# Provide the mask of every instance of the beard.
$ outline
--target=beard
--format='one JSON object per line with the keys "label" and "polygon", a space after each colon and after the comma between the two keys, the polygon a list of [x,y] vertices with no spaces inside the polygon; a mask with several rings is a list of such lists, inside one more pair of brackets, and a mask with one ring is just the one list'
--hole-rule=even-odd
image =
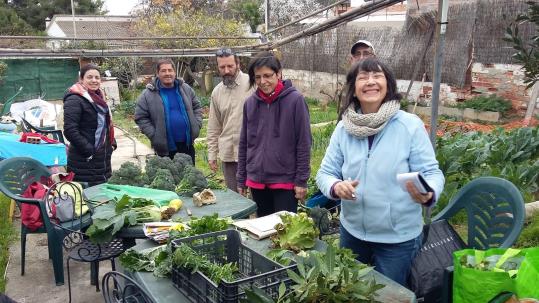
{"label": "beard", "polygon": [[229,74],[222,76],[222,80],[224,85],[229,88],[232,88],[236,86],[235,80],[238,73],[237,71],[233,74]]}

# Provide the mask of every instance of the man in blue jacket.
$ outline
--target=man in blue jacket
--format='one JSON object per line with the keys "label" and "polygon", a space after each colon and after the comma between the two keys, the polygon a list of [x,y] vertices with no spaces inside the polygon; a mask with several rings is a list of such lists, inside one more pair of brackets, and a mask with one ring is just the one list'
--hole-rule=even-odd
{"label": "man in blue jacket", "polygon": [[176,153],[184,153],[190,155],[194,165],[195,157],[194,140],[198,137],[202,124],[202,109],[193,89],[181,79],[177,79],[173,62],[169,59],[162,59],[157,62],[156,68],[157,78],[153,83],[147,85],[138,100],[135,112],[135,121],[141,131],[150,139],[152,147],[158,156],[168,156],[173,158]]}

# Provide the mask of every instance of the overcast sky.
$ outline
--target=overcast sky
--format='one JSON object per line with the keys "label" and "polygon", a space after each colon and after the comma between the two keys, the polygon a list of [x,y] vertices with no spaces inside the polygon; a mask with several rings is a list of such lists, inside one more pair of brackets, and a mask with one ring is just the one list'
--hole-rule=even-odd
{"label": "overcast sky", "polygon": [[104,3],[104,8],[109,11],[107,15],[128,15],[133,7],[140,1],[137,0],[105,0]]}

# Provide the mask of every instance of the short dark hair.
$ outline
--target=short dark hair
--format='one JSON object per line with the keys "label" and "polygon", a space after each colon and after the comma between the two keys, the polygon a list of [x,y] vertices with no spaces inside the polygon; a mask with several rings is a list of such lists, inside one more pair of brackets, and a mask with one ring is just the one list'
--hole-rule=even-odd
{"label": "short dark hair", "polygon": [[249,82],[252,88],[255,84],[255,69],[263,67],[267,67],[271,69],[276,73],[280,72],[282,68],[280,62],[278,58],[274,56],[274,54],[268,51],[258,53],[250,60],[248,68]]}
{"label": "short dark hair", "polygon": [[86,73],[90,70],[96,70],[101,74],[100,68],[96,65],[92,63],[91,63],[84,65],[80,70],[79,74],[79,78],[82,79],[83,79]]}
{"label": "short dark hair", "polygon": [[172,60],[167,58],[163,59],[161,59],[157,61],[156,66],[156,72],[159,72],[161,66],[166,64],[170,64],[174,69],[174,64]]}
{"label": "short dark hair", "polygon": [[239,64],[239,58],[235,52],[232,49],[228,48],[221,48],[216,51],[216,58],[225,58],[230,56],[234,56],[234,57],[236,64]]}
{"label": "short dark hair", "polygon": [[349,71],[346,78],[346,95],[339,114],[339,120],[341,119],[344,112],[349,106],[352,103],[357,102],[359,105],[359,101],[355,95],[356,81],[357,76],[360,71],[367,72],[383,72],[385,76],[387,84],[387,93],[382,103],[392,100],[396,100],[400,101],[402,97],[398,91],[396,79],[393,73],[386,64],[382,63],[378,58],[368,58],[367,59],[356,62]]}

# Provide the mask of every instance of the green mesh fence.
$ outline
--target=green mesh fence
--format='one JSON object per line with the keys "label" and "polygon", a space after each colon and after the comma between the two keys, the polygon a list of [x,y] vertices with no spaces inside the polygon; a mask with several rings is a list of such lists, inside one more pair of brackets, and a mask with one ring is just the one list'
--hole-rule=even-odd
{"label": "green mesh fence", "polygon": [[57,100],[62,99],[67,88],[73,84],[77,79],[79,68],[78,60],[74,59],[2,59],[8,66],[7,72],[2,82],[0,82],[0,103],[4,103],[8,99],[15,94],[20,87],[24,87],[21,93],[16,97],[15,101],[22,101],[44,96],[43,100]]}

